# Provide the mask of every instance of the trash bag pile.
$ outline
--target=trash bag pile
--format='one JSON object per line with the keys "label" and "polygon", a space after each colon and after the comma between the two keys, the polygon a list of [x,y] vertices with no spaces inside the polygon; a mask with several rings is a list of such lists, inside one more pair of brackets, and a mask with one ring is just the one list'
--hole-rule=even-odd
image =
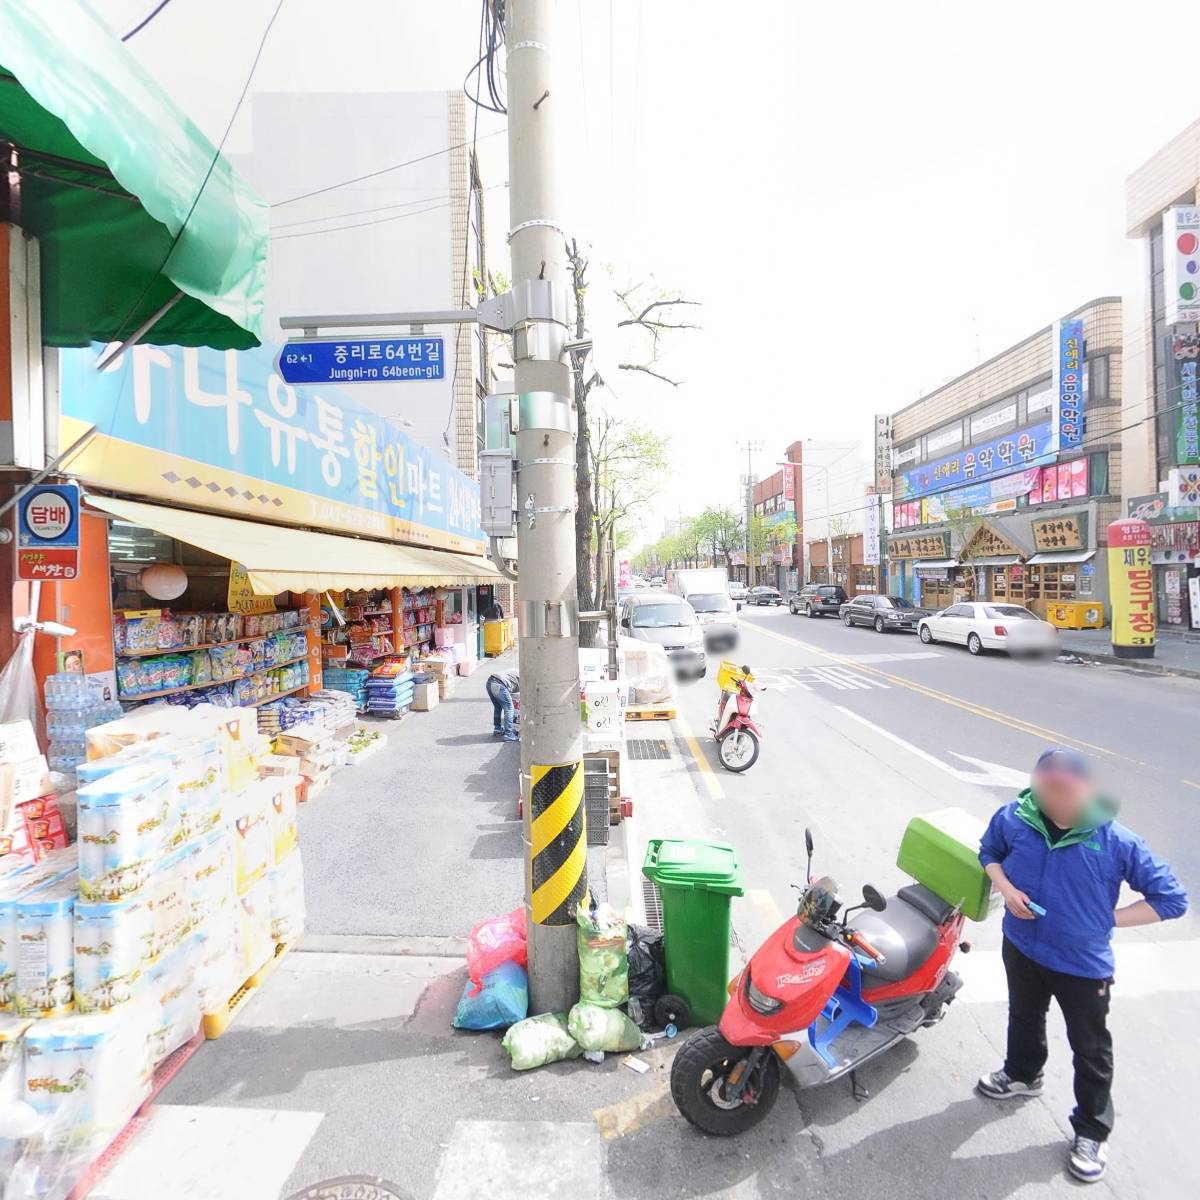
{"label": "trash bag pile", "polygon": [[501,1042],[515,1070],[526,1070],[583,1055],[593,1061],[602,1061],[604,1054],[635,1051],[647,1045],[646,1033],[658,1027],[654,1005],[667,992],[663,935],[644,927],[629,924],[608,904],[580,908],[576,915],[580,998],[569,1012],[529,1016],[528,959],[524,908],[480,922],[470,932],[467,951],[469,980],[464,988],[452,1024],[459,1030],[507,1030]]}

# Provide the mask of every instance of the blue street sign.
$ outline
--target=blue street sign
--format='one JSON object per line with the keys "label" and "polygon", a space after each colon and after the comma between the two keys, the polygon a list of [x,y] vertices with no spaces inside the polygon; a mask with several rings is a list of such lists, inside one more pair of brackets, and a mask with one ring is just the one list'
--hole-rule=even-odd
{"label": "blue street sign", "polygon": [[36,484],[21,496],[18,507],[17,578],[34,581],[74,580],[79,574],[80,521],[80,492],[78,484]]}
{"label": "blue street sign", "polygon": [[440,336],[422,337],[327,339],[287,342],[279,352],[276,369],[288,384],[318,384],[442,380],[445,376],[444,339]]}

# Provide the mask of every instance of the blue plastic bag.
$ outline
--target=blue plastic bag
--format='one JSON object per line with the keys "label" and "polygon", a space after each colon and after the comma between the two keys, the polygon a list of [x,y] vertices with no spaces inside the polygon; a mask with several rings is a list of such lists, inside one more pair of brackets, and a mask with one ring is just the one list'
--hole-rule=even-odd
{"label": "blue plastic bag", "polygon": [[470,980],[466,984],[452,1023],[454,1028],[469,1030],[487,1030],[507,1027],[527,1017],[528,1008],[528,978],[526,970],[514,962],[505,962],[484,975],[480,990]]}

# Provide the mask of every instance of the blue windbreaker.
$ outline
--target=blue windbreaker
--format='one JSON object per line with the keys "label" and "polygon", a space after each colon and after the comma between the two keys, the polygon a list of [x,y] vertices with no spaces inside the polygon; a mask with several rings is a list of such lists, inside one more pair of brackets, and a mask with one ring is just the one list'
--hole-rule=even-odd
{"label": "blue windbreaker", "polygon": [[1147,901],[1163,921],[1184,915],[1188,896],[1167,864],[1153,855],[1140,837],[1113,819],[1070,831],[1053,846],[1029,790],[995,813],[982,840],[979,857],[981,864],[1000,863],[1011,882],[1047,911],[1046,916],[1026,921],[1004,913],[1003,934],[1026,956],[1048,968],[1068,974],[1097,979],[1111,978],[1115,970],[1111,939],[1121,885],[1125,881]]}

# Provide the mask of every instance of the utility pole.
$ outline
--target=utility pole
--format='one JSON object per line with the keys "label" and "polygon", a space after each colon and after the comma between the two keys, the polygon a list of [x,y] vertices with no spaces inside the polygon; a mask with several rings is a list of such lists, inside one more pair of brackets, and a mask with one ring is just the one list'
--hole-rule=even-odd
{"label": "utility pole", "polygon": [[517,445],[519,649],[522,711],[521,754],[530,999],[530,1013],[567,1011],[579,996],[574,910],[587,893],[578,649],[578,619],[574,520],[576,419],[567,354],[567,267],[558,182],[557,113],[561,103],[551,72],[554,41],[553,0],[508,0],[505,8],[512,289],[515,298],[550,284],[550,318],[518,320],[513,329],[514,387],[520,399]]}
{"label": "utility pole", "polygon": [[747,589],[754,586],[755,573],[752,564],[752,550],[753,542],[751,525],[753,514],[753,485],[755,481],[752,466],[752,455],[763,448],[762,441],[746,441],[739,444],[739,449],[745,450],[747,457],[747,469],[745,477],[745,549],[747,576]]}

